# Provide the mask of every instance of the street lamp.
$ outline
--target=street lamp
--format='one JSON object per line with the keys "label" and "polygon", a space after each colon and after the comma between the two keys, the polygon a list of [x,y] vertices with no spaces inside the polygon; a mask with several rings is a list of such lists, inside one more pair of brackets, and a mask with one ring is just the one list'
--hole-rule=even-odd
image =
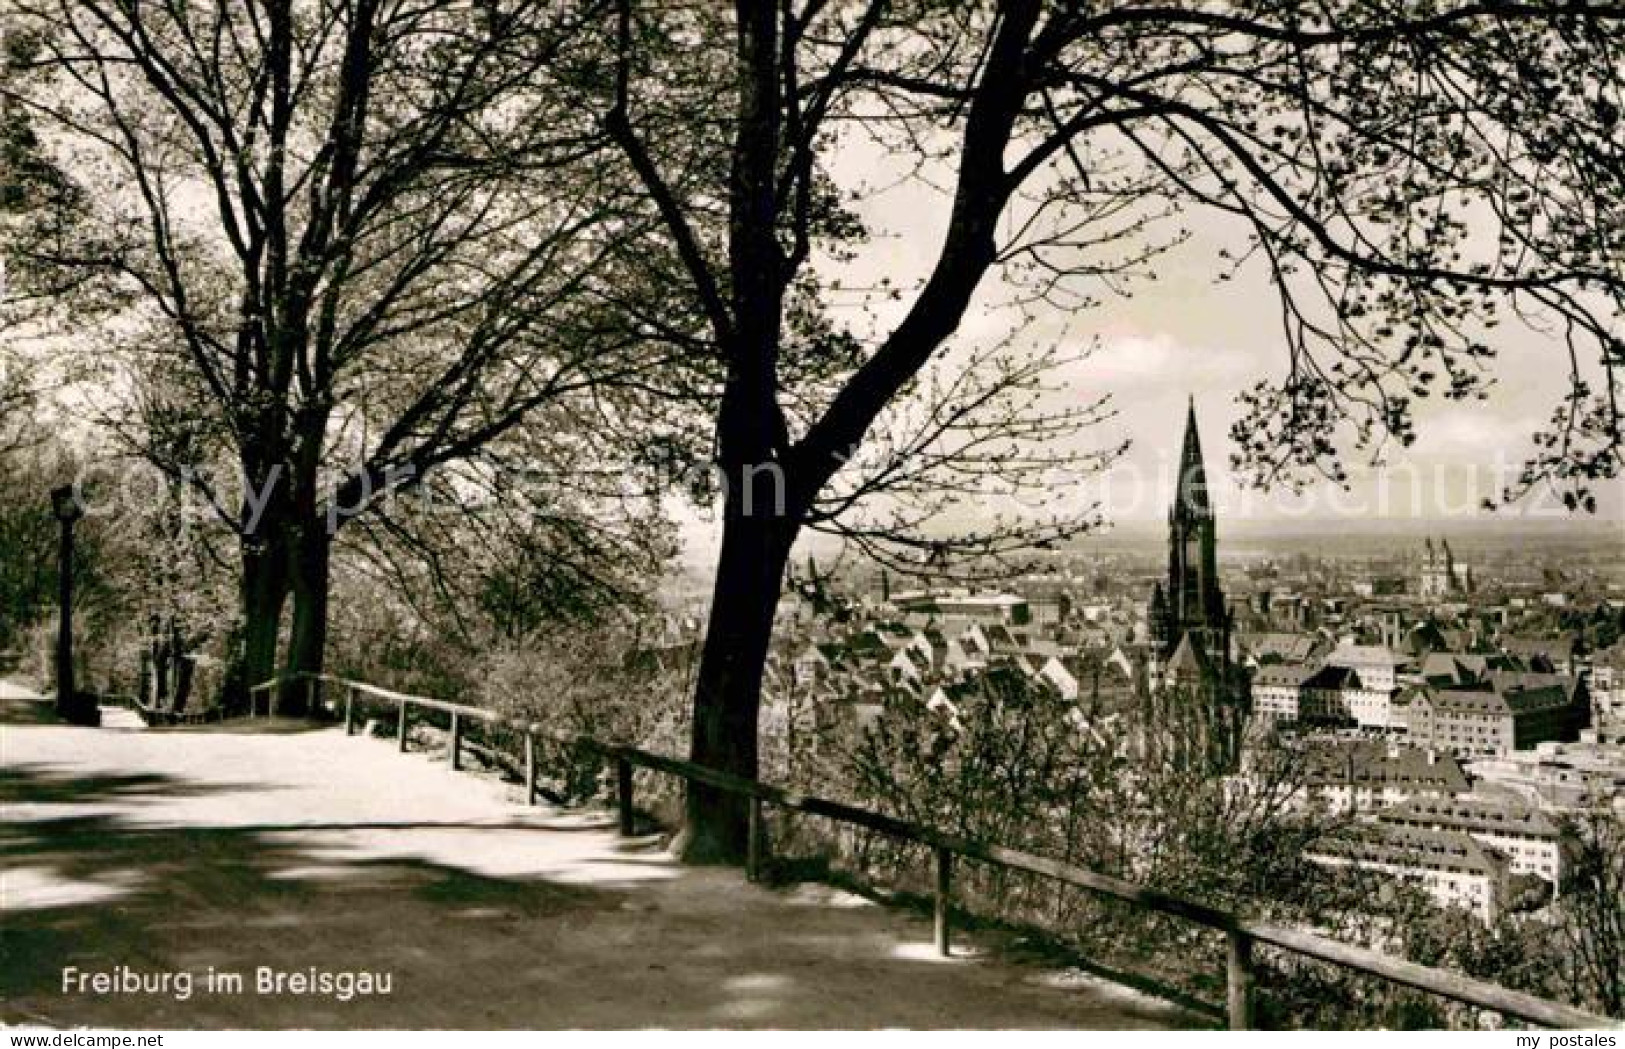
{"label": "street lamp", "polygon": [[93,700],[78,694],[74,686],[74,671],[72,649],[72,601],[73,527],[84,513],[73,485],[64,485],[51,491],[53,513],[61,525],[59,556],[59,629],[56,654],[56,711],[63,719],[73,723],[90,725],[99,724],[99,712]]}

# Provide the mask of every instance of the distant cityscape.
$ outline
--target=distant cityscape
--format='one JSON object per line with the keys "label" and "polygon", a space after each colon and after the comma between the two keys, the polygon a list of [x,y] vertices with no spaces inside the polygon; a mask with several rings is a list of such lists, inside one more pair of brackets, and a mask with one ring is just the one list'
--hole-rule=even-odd
{"label": "distant cityscape", "polygon": [[[994,588],[905,583],[872,566],[808,561],[796,567],[782,600],[764,699],[767,727],[798,717],[843,721],[860,734],[900,696],[912,697],[950,722],[989,689],[1011,680],[1075,706],[1079,726],[1138,761],[1171,762],[1217,776],[1256,777],[1258,752],[1285,748],[1302,762],[1296,805],[1322,807],[1350,824],[1308,858],[1415,881],[1439,903],[1492,923],[1509,908],[1539,909],[1562,892],[1569,848],[1562,816],[1577,809],[1625,805],[1625,554],[1605,529],[1529,527],[1538,541],[1516,542],[1513,525],[1406,537],[1371,528],[1361,544],[1330,531],[1273,544],[1255,537],[1226,552],[1221,522],[1210,503],[1194,406],[1185,420],[1179,478],[1159,552],[1137,534],[1095,537],[1043,556],[1036,567]],[[675,623],[668,652],[689,651]]]}

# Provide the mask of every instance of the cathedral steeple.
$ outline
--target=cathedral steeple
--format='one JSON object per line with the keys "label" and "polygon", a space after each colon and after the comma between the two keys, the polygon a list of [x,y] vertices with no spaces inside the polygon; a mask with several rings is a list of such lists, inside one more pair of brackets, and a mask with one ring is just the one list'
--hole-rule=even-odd
{"label": "cathedral steeple", "polygon": [[1148,663],[1148,738],[1178,766],[1231,770],[1240,751],[1240,727],[1249,705],[1246,675],[1232,660],[1230,644],[1233,620],[1218,584],[1216,552],[1216,521],[1205,470],[1192,398],[1187,410],[1178,477],[1169,514],[1169,558],[1166,585],[1154,585],[1148,609],[1153,653]]}
{"label": "cathedral steeple", "polygon": [[1180,460],[1180,471],[1169,516],[1169,567],[1166,597],[1168,629],[1162,643],[1167,654],[1186,631],[1196,632],[1198,643],[1206,644],[1218,640],[1223,628],[1225,608],[1217,577],[1215,520],[1207,482],[1192,398],[1188,408]]}
{"label": "cathedral steeple", "polygon": [[1194,396],[1189,401],[1181,455],[1179,478],[1174,505],[1174,512],[1188,514],[1194,517],[1211,517],[1212,513],[1194,408]]}

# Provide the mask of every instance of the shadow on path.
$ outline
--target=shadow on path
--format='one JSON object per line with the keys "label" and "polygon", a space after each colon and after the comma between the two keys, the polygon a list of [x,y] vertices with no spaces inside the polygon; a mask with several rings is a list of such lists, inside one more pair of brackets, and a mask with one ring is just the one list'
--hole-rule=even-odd
{"label": "shadow on path", "polygon": [[[264,763],[308,745],[354,757],[355,770],[313,761],[328,778],[308,787],[331,792],[335,817],[313,811],[276,813],[277,790],[290,789],[307,809],[319,795],[278,782],[268,794],[256,784],[255,768],[221,768],[218,778],[161,771],[170,746],[176,767],[197,768],[198,737],[149,742],[140,768],[68,767],[61,756],[73,746],[3,769],[4,824],[0,828],[0,1003],[3,1021],[144,1028],[1167,1027],[1202,1023],[1162,1002],[1105,984],[1057,989],[1040,970],[985,958],[942,961],[931,955],[926,922],[851,899],[802,898],[749,885],[735,871],[676,868],[651,840],[621,842],[601,817],[488,803],[469,779],[336,733],[326,736],[265,738]],[[255,976],[260,969],[283,973],[348,972],[388,975],[390,994],[339,1000],[333,993],[262,993]],[[141,974],[191,973],[192,994],[64,992],[64,969],[106,973],[122,966]],[[6,729],[7,756],[52,742],[41,734],[79,730]],[[217,820],[218,804],[231,798],[242,819],[229,825],[190,825],[188,819]],[[209,990],[209,972],[242,974],[240,994]],[[376,795],[394,787],[402,800],[392,812]],[[377,783],[382,768],[401,782]]]}

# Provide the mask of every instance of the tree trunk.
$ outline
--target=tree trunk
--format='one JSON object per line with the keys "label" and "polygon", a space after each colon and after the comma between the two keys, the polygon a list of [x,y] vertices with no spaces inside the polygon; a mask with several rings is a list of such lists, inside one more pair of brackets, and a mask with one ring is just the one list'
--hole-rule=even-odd
{"label": "tree trunk", "polygon": [[171,688],[171,663],[173,652],[170,644],[169,633],[161,624],[153,642],[155,675],[154,708],[166,709],[170,706]]}
{"label": "tree trunk", "polygon": [[[739,72],[737,110],[729,183],[729,259],[733,331],[718,331],[729,359],[729,372],[717,418],[718,457],[727,484],[722,541],[694,701],[690,757],[695,763],[753,779],[758,773],[758,721],[762,682],[784,567],[801,519],[790,507],[782,457],[787,437],[776,399],[785,276],[775,223],[775,179],[779,150],[778,10],[776,5],[737,0]],[[742,863],[747,855],[749,805],[744,798],[689,783],[681,854],[687,862]],[[764,483],[777,484],[771,492],[760,491]]]}
{"label": "tree trunk", "polygon": [[176,714],[184,712],[189,700],[195,666],[194,659],[186,657],[178,657],[175,666],[175,686],[171,708]]}
{"label": "tree trunk", "polygon": [[[285,668],[286,675],[323,673],[328,620],[331,546],[333,537],[327,531],[324,520],[316,518],[304,522],[298,529],[291,551],[289,576],[293,601],[293,615]],[[281,709],[291,714],[300,715],[308,713],[306,702],[311,693],[307,683],[302,680],[289,683],[282,693]]]}
{"label": "tree trunk", "polygon": [[[782,518],[746,512],[738,492],[730,494],[704,647],[697,679],[692,730],[691,759],[706,767],[753,779],[758,773],[758,719],[762,684],[782,575],[796,529]],[[681,848],[683,860],[695,863],[742,863],[747,855],[748,807],[746,798],[690,783],[686,795],[686,821]]]}
{"label": "tree trunk", "polygon": [[242,555],[243,569],[240,591],[242,620],[240,627],[240,654],[226,690],[225,701],[230,709],[241,711],[248,708],[248,689],[269,680],[275,675],[277,646],[283,609],[289,592],[285,551],[273,527],[244,539]]}

